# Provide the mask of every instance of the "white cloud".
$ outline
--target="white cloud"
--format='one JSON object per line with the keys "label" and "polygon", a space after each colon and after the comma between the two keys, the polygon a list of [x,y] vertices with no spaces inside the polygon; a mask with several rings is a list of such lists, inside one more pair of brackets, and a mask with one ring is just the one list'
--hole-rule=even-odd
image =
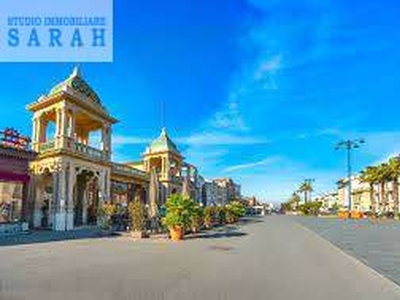
{"label": "white cloud", "polygon": [[247,145],[264,144],[269,143],[268,139],[255,137],[244,135],[233,134],[221,132],[204,132],[202,133],[194,134],[190,136],[186,137],[178,138],[175,140],[179,143],[184,144],[191,146],[198,146],[203,145],[201,146],[228,145]]}
{"label": "white cloud", "polygon": [[245,131],[249,128],[245,124],[244,120],[239,109],[238,104],[235,99],[231,99],[227,104],[222,110],[216,112],[210,122],[210,127],[216,129],[220,129],[236,131]]}
{"label": "white cloud", "polygon": [[150,138],[146,138],[129,136],[120,135],[116,135],[112,137],[112,141],[113,145],[118,145],[116,146],[123,145],[130,145],[147,144],[151,142],[151,140]]}
{"label": "white cloud", "polygon": [[[174,138],[174,143],[175,141],[178,145],[197,146],[212,146],[225,145],[223,146],[232,145],[244,145],[265,144],[271,142],[264,138],[254,137],[246,135],[240,134],[234,134],[226,132],[220,131],[218,132],[214,131],[212,132],[202,132],[193,134],[189,136],[184,137],[180,137]],[[119,146],[148,144],[153,140],[150,138],[146,138],[130,136],[117,135],[113,137],[113,145],[118,147]]]}
{"label": "white cloud", "polygon": [[239,171],[247,169],[253,169],[257,167],[270,165],[274,163],[279,162],[281,159],[281,157],[277,156],[271,156],[259,161],[250,163],[240,164],[228,167],[224,169],[224,172],[230,172]]}
{"label": "white cloud", "polygon": [[282,55],[278,54],[269,58],[268,60],[261,60],[258,65],[258,66],[255,71],[253,77],[255,81],[262,81],[263,83],[263,89],[277,89],[278,87],[276,83],[275,77],[276,73],[280,70],[281,66]]}

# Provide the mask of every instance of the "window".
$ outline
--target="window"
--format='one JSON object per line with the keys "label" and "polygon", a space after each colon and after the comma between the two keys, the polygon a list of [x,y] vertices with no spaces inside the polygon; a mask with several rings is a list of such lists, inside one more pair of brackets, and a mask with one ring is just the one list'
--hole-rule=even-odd
{"label": "window", "polygon": [[22,198],[22,192],[23,186],[21,183],[13,182],[0,182],[0,223],[4,223],[17,222],[21,220]]}

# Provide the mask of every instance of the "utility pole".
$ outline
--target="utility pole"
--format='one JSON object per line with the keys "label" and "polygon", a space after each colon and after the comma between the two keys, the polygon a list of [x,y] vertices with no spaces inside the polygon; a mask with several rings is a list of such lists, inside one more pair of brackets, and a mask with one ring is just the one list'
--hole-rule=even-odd
{"label": "utility pole", "polygon": [[352,172],[351,157],[351,150],[360,147],[360,145],[365,143],[364,139],[357,139],[353,140],[345,140],[338,143],[335,147],[336,150],[346,150],[347,154],[347,165],[348,195],[348,205],[349,213],[351,213],[352,205],[352,193],[351,176]]}

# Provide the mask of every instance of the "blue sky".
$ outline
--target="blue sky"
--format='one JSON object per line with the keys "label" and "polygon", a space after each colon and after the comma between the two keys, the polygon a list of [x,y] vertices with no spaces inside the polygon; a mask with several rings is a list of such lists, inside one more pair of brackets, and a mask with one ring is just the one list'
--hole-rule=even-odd
{"label": "blue sky", "polygon": [[[273,202],[285,200],[304,178],[315,178],[316,193],[334,189],[336,180],[345,174],[345,153],[333,150],[335,142],[348,138],[364,138],[367,142],[355,155],[355,170],[376,163],[400,152],[399,95],[400,62],[399,5],[394,1],[350,1],[340,0],[334,1],[312,0],[301,1],[221,0],[185,1],[124,0],[115,2],[114,62],[101,64],[81,64],[83,75],[98,93],[109,110],[120,122],[114,129],[114,158],[118,161],[138,160],[147,143],[158,135],[161,127],[161,103],[165,102],[165,123],[172,138],[176,141],[187,160],[197,165],[206,178],[229,176],[241,182],[244,192]],[[31,133],[31,115],[25,111],[25,105],[35,100],[71,72],[73,64],[8,64],[0,65],[0,127],[15,126],[25,133]]]}

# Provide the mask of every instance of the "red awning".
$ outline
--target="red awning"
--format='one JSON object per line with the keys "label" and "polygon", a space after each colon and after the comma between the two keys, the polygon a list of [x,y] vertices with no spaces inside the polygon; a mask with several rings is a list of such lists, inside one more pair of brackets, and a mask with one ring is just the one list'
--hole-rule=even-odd
{"label": "red awning", "polygon": [[30,178],[31,177],[27,174],[16,174],[16,173],[0,171],[0,181],[13,181],[24,182],[29,182]]}

